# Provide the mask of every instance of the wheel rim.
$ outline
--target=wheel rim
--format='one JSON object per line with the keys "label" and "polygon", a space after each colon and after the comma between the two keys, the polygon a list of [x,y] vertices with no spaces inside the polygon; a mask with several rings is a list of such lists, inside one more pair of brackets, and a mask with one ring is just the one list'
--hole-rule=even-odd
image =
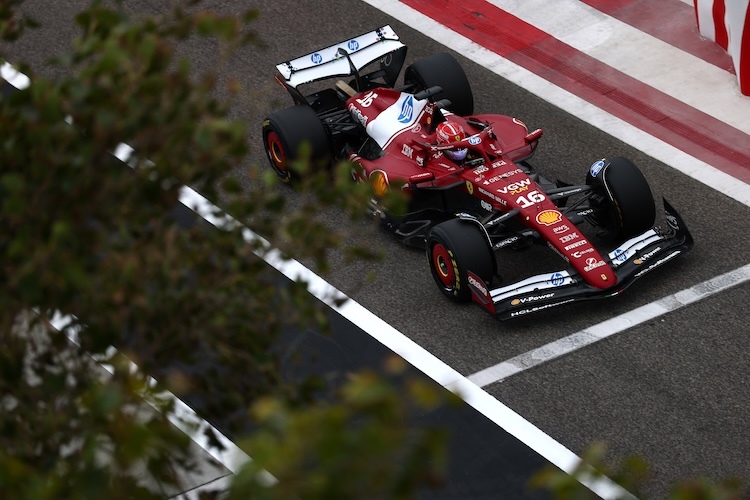
{"label": "wheel rim", "polygon": [[432,260],[433,268],[438,279],[443,286],[448,289],[451,289],[455,287],[455,270],[452,263],[452,259],[447,249],[442,245],[438,243],[433,246],[432,251]]}
{"label": "wheel rim", "polygon": [[281,178],[286,178],[290,175],[286,165],[287,161],[287,157],[279,136],[275,132],[271,131],[267,136],[266,143],[268,155],[274,169]]}

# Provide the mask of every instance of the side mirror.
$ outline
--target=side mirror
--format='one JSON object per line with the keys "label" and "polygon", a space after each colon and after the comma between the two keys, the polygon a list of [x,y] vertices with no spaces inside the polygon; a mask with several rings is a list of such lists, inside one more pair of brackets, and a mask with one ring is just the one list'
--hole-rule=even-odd
{"label": "side mirror", "polygon": [[525,140],[527,143],[531,143],[538,140],[543,134],[543,130],[541,129],[537,129],[533,131],[526,135]]}
{"label": "side mirror", "polygon": [[430,181],[435,179],[434,173],[430,172],[421,172],[423,173],[415,174],[409,177],[409,184],[417,184],[421,182]]}

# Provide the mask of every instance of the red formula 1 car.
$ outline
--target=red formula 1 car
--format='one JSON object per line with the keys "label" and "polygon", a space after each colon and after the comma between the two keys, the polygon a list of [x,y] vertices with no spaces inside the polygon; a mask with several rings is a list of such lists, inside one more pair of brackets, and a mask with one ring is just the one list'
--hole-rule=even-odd
{"label": "red formula 1 car", "polygon": [[[289,161],[301,145],[308,143],[314,161],[349,160],[354,180],[372,184],[371,213],[381,218],[385,227],[407,244],[425,248],[432,275],[442,294],[459,303],[473,300],[501,320],[516,317],[577,301],[616,296],[640,277],[692,248],[693,239],[679,214],[664,200],[666,228],[655,225],[656,209],[649,185],[637,167],[626,158],[600,159],[587,169],[585,184],[573,185],[552,181],[539,174],[528,162],[542,135],[541,129],[530,131],[520,119],[498,114],[474,114],[472,89],[459,63],[446,52],[419,60],[406,68],[402,87],[395,86],[406,57],[406,48],[388,25],[371,32],[278,65],[278,81],[289,92],[296,105],[273,113],[262,122],[263,140],[272,168],[285,183],[296,176]],[[547,245],[562,261],[559,269],[500,286],[496,254],[503,250],[521,248],[532,243]],[[381,201],[388,189],[402,189],[410,198],[406,213],[392,213]],[[591,225],[613,242],[606,250],[596,247],[583,231]],[[334,87],[303,95],[300,85],[337,78]]]}

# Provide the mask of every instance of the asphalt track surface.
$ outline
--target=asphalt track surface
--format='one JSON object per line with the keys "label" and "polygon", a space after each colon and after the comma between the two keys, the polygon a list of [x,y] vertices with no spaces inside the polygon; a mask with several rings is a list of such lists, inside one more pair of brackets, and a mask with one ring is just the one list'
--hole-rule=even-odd
{"label": "asphalt track surface", "polygon": [[[652,480],[646,492],[648,497],[664,497],[673,482],[700,474],[715,479],[734,476],[750,479],[750,442],[747,436],[750,387],[746,382],[749,369],[746,310],[750,286],[746,283],[646,322],[566,356],[522,372],[484,389],[579,455],[590,443],[600,440],[608,443],[612,460],[634,453],[643,454],[653,466]],[[741,267],[749,262],[748,236],[750,208],[681,173],[502,78],[455,52],[473,84],[476,111],[499,112],[519,117],[532,128],[543,127],[546,133],[532,163],[548,176],[579,183],[591,162],[603,156],[627,156],[645,172],[657,200],[664,195],[683,215],[696,241],[695,249],[642,280],[617,299],[571,306],[500,324],[475,306],[457,306],[443,299],[433,284],[422,252],[405,248],[383,233],[350,222],[337,213],[320,214],[328,223],[351,230],[387,254],[383,264],[339,265],[325,279],[450,366],[466,376]],[[234,116],[251,124],[251,143],[256,147],[248,162],[264,163],[259,134],[261,120],[271,111],[292,103],[273,80],[276,63],[389,23],[409,47],[407,62],[444,50],[445,46],[358,0],[301,3],[281,0],[254,2],[216,1],[205,4],[226,13],[257,7],[263,15],[254,27],[267,46],[262,49],[249,48],[233,60],[225,75],[237,78],[247,89],[246,98],[233,109]],[[54,76],[57,70],[44,66],[46,58],[63,50],[76,33],[70,19],[81,1],[70,1],[49,10],[43,1],[29,1],[26,8],[45,25],[44,29],[31,33],[14,47],[20,59],[30,62],[41,75]],[[534,249],[505,256],[508,282],[515,276],[540,272],[539,265],[558,265],[546,250]],[[196,39],[180,48],[198,70],[214,65],[215,48]],[[160,8],[161,1],[128,1],[128,10],[150,12]],[[368,284],[361,278],[369,270],[377,271],[377,281]]]}

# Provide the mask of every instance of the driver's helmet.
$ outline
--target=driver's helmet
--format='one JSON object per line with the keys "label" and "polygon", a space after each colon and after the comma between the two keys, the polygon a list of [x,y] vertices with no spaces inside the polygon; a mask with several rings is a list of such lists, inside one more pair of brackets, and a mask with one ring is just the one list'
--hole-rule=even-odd
{"label": "driver's helmet", "polygon": [[[437,139],[438,145],[449,145],[463,140],[466,136],[464,131],[461,125],[451,120],[440,123],[436,129]],[[449,158],[455,161],[460,161],[464,160],[467,154],[467,148],[462,148],[458,149],[449,149],[444,151],[444,154]]]}

